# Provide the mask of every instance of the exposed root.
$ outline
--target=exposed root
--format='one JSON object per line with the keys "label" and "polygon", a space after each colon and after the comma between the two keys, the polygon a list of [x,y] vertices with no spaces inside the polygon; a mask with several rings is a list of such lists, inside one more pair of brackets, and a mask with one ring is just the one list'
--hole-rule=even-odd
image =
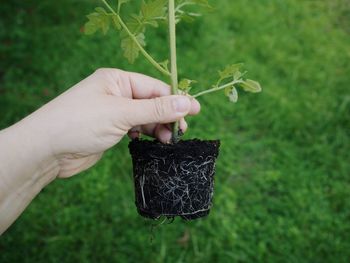
{"label": "exposed root", "polygon": [[192,216],[200,216],[208,213],[211,207],[214,184],[215,160],[215,156],[197,157],[187,156],[183,157],[179,160],[172,159],[168,157],[163,157],[151,156],[151,158],[135,160],[135,176],[136,202],[141,213],[152,218],[157,218],[161,216],[172,217],[177,216],[181,216],[185,219],[193,219]]}

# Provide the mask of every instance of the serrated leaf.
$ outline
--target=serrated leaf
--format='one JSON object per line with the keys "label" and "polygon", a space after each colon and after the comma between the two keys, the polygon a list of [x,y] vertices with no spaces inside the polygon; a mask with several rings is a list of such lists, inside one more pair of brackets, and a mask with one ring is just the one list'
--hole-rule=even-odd
{"label": "serrated leaf", "polygon": [[105,9],[101,7],[96,7],[95,10],[96,12],[102,15],[107,15],[107,13]]}
{"label": "serrated leaf", "polygon": [[166,8],[167,0],[152,0],[154,1],[143,2],[141,8],[141,14],[144,20],[147,21],[154,20],[161,17],[165,16],[165,12]]}
{"label": "serrated leaf", "polygon": [[85,34],[89,35],[93,34],[99,30],[101,30],[105,35],[108,31],[110,26],[111,19],[105,9],[101,7],[98,7],[94,10],[97,11],[90,14],[87,17],[89,21],[85,24],[84,28],[85,30]]}
{"label": "serrated leaf", "polygon": [[84,25],[84,33],[87,35],[93,35],[98,29],[97,25],[94,23],[90,21],[88,22]]}
{"label": "serrated leaf", "polygon": [[236,70],[236,74],[235,72],[233,76],[234,80],[238,80],[241,79],[242,75],[243,77],[243,74],[239,69],[237,72]]}
{"label": "serrated leaf", "polygon": [[101,24],[101,29],[103,33],[103,34],[107,34],[108,31],[110,26],[110,21],[111,20],[107,19]]}
{"label": "serrated leaf", "polygon": [[180,0],[176,1],[177,6],[182,5],[180,6],[191,5],[195,4],[203,7],[212,8],[209,3],[208,0]]}
{"label": "serrated leaf", "polygon": [[[196,19],[194,18],[201,16],[201,15],[198,11],[200,11],[200,7],[204,8],[207,10],[213,10],[213,9],[209,4],[207,0],[179,0],[177,1],[176,2],[176,21],[177,23],[181,21],[182,20],[186,22],[192,22]],[[196,7],[190,9],[197,11],[195,12],[191,12],[190,10],[187,10],[187,6],[196,6]]]}
{"label": "serrated leaf", "polygon": [[[166,6],[167,0],[153,0],[147,2],[143,1],[142,4],[141,10],[139,14],[131,14],[127,20],[126,19],[126,24],[129,30],[135,35],[144,34],[147,26],[148,25],[155,27],[159,26],[157,20],[165,17]],[[123,39],[128,36],[127,31],[126,33],[123,29],[122,34]]]}
{"label": "serrated leaf", "polygon": [[186,23],[191,23],[195,21],[195,18],[187,13],[184,12],[182,13],[178,15],[177,15],[176,19],[177,17],[177,23],[181,21],[188,22]]}
{"label": "serrated leaf", "polygon": [[[124,55],[132,65],[136,59],[139,55],[140,50],[136,43],[129,37],[125,38],[124,38],[121,43],[121,46],[124,52]],[[145,46],[146,45],[145,40],[144,42],[145,37],[143,33],[138,33],[140,34],[136,35],[136,38],[138,42],[141,46]]]}
{"label": "serrated leaf", "polygon": [[238,71],[240,71],[240,68],[244,65],[241,63],[237,63],[239,64],[235,64],[227,66],[223,71],[219,71],[219,73],[221,80],[228,78],[233,78]]}
{"label": "serrated leaf", "polygon": [[[141,16],[140,18],[139,15],[133,14],[126,20],[126,24],[128,28],[132,33],[136,35],[140,33],[144,33],[145,29],[145,26],[141,20]],[[124,33],[126,33],[125,31]]]}
{"label": "serrated leaf", "polygon": [[196,81],[194,80],[187,79],[183,79],[179,82],[178,87],[181,91],[183,91],[187,93],[192,89],[191,84],[196,83]]}
{"label": "serrated leaf", "polygon": [[262,91],[262,89],[259,83],[259,82],[252,80],[248,79],[239,85],[241,86],[239,87],[243,88],[244,91],[254,93],[258,93]]}

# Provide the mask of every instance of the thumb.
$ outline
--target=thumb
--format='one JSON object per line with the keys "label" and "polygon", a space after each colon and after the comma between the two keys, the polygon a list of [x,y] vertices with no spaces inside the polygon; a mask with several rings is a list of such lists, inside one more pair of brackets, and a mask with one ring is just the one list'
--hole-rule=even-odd
{"label": "thumb", "polygon": [[174,95],[170,96],[159,97],[151,99],[135,100],[129,100],[124,107],[126,120],[130,128],[138,125],[142,125],[154,123],[169,123],[174,122],[184,117],[190,112],[191,108],[191,102],[189,98],[185,96]]}

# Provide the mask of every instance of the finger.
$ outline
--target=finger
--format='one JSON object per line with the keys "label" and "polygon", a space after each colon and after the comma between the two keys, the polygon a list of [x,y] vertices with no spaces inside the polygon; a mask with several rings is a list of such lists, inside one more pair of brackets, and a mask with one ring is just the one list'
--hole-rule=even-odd
{"label": "finger", "polygon": [[187,131],[188,127],[188,125],[184,118],[182,118],[179,123],[179,128],[181,132],[181,133],[185,133]]}
{"label": "finger", "polygon": [[[117,69],[109,68],[103,68],[96,71],[94,75],[98,76],[102,75],[103,79],[108,80],[112,86],[117,86],[122,89],[122,96],[133,99],[147,99],[164,96],[167,96],[171,94],[170,86],[162,81],[139,73],[129,72]],[[192,115],[197,114],[200,110],[200,104],[195,98],[191,98],[192,104],[192,111],[188,114]]]}
{"label": "finger", "polygon": [[[158,139],[163,138],[161,142],[167,142],[165,141],[169,139],[169,134],[173,133],[172,132],[172,124],[148,124],[150,125],[145,125],[141,126],[140,133],[141,133],[148,136],[154,137]],[[187,123],[184,118],[179,121],[180,122],[179,127],[179,128],[183,134],[187,131],[188,127]]]}
{"label": "finger", "polygon": [[[133,95],[132,98],[137,99],[146,99],[158,97],[171,95],[171,90],[169,85],[159,80],[139,73],[129,72],[125,72],[128,78],[132,92]],[[191,110],[188,115],[195,115],[199,113],[201,108],[199,103],[197,99],[191,97],[191,104],[192,102]]]}
{"label": "finger", "polygon": [[[163,143],[169,143],[171,139],[172,135],[172,125],[170,124],[161,124],[156,127],[154,136]],[[188,127],[187,123],[183,117],[179,122],[179,133],[184,134],[186,131]]]}
{"label": "finger", "polygon": [[128,136],[133,140],[139,138],[141,135],[141,130],[142,130],[140,126],[136,126],[138,127],[134,127],[128,131]]}
{"label": "finger", "polygon": [[[128,131],[128,136],[132,139],[140,138],[141,134],[143,134],[151,137],[160,138],[165,138],[165,139],[161,141],[167,140],[169,136],[167,135],[163,137],[159,134],[167,134],[169,133],[164,130],[168,130],[171,135],[172,131],[172,124],[168,123],[169,124],[151,124],[134,127]],[[188,124],[184,118],[182,118],[179,122],[179,128],[182,133],[186,132],[188,128]]]}
{"label": "finger", "polygon": [[145,135],[154,137],[155,130],[158,124],[154,123],[150,124],[140,126],[141,128],[140,132]]}
{"label": "finger", "polygon": [[199,101],[193,98],[191,98],[191,109],[189,113],[189,115],[196,115],[200,112],[201,108],[201,106],[199,102],[197,102]]}
{"label": "finger", "polygon": [[155,131],[153,136],[159,140],[160,142],[165,143],[170,143],[172,135],[171,131],[164,125],[159,124],[159,125],[156,126]]}
{"label": "finger", "polygon": [[192,104],[189,98],[185,96],[166,96],[157,98],[145,100],[134,100],[118,98],[117,102],[119,105],[118,110],[119,114],[118,115],[123,118],[124,123],[129,127],[128,130],[133,127],[140,125],[150,124],[155,123],[171,123],[176,121],[182,118],[188,114],[191,110]]}
{"label": "finger", "polygon": [[167,96],[171,94],[170,86],[167,84],[159,80],[142,74],[130,72],[124,72],[125,81],[127,81],[129,85],[126,85],[131,89],[132,99],[147,99],[164,96]]}

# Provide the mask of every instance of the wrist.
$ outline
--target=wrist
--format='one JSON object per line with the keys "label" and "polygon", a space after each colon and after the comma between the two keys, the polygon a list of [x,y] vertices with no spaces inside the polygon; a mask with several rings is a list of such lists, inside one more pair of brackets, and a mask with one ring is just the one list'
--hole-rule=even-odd
{"label": "wrist", "polygon": [[4,187],[7,192],[15,191],[22,187],[26,187],[34,192],[38,192],[49,183],[55,179],[59,171],[59,166],[57,161],[50,148],[49,139],[43,130],[40,130],[38,125],[35,124],[35,120],[31,115],[12,126],[0,132],[0,143],[1,147],[0,152],[0,176],[2,180],[2,184],[1,187]]}
{"label": "wrist", "polygon": [[42,132],[38,132],[30,117],[4,130],[0,131],[0,235],[6,230],[21,213],[33,199],[44,187],[55,179],[59,171],[58,163],[54,157],[50,152],[47,142],[47,138]]}

